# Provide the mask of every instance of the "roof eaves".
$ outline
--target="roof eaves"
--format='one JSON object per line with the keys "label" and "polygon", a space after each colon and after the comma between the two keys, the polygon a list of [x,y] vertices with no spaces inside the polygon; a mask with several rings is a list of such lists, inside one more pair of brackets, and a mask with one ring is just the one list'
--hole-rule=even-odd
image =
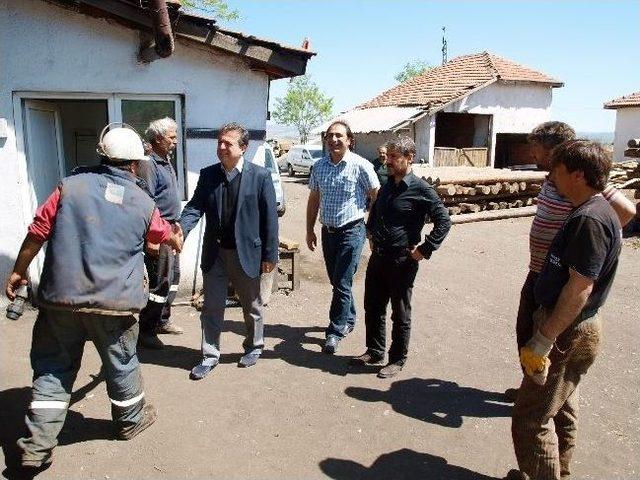
{"label": "roof eaves", "polygon": [[[256,37],[218,28],[214,20],[178,11],[173,26],[175,36],[235,55],[246,58],[251,64],[251,68],[265,70],[271,78],[285,78],[305,74],[307,61],[317,53],[283,45]],[[152,26],[151,20],[146,10],[137,3],[126,0],[42,0],[89,16],[112,18],[128,28],[150,30]]]}
{"label": "roof eaves", "polygon": [[431,115],[440,111],[452,104],[498,81],[498,78],[493,78],[489,80],[457,95],[454,98],[450,99],[443,103],[435,106],[433,108],[429,108],[428,113]]}

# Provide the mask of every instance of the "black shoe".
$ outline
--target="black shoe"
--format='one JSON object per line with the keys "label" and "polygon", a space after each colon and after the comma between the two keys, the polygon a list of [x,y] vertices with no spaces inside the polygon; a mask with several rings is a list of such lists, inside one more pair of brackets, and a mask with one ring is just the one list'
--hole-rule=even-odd
{"label": "black shoe", "polygon": [[338,337],[334,336],[328,336],[323,347],[323,352],[329,354],[334,354],[337,350],[338,344],[340,340]]}
{"label": "black shoe", "polygon": [[517,388],[509,388],[505,390],[504,395],[509,402],[514,403],[517,398],[519,389]]}
{"label": "black shoe", "polygon": [[530,480],[530,477],[526,474],[516,469],[511,469],[508,473],[504,480]]}
{"label": "black shoe", "polygon": [[157,411],[153,405],[149,403],[144,405],[140,421],[131,427],[124,428],[118,431],[116,435],[117,439],[122,440],[130,440],[145,430],[155,422],[157,418]]}
{"label": "black shoe", "polygon": [[158,336],[154,334],[151,335],[147,334],[139,334],[137,345],[140,347],[156,350],[160,350],[164,349],[164,343],[160,340]]}
{"label": "black shoe", "polygon": [[403,367],[403,363],[390,363],[385,366],[381,368],[377,375],[378,378],[390,378],[395,376],[402,371]]}
{"label": "black shoe", "polygon": [[168,322],[155,328],[156,334],[166,334],[179,335],[184,333],[184,328],[180,327],[170,320]]}
{"label": "black shoe", "polygon": [[207,365],[199,364],[194,367],[193,368],[190,373],[190,379],[195,380],[200,380],[207,376],[213,369],[218,363],[211,365]]}
{"label": "black shoe", "polygon": [[259,359],[260,355],[259,353],[248,353],[244,355],[243,355],[238,363],[238,367],[245,368],[251,367],[255,365]]}
{"label": "black shoe", "polygon": [[378,365],[382,363],[385,357],[376,354],[372,354],[367,351],[363,354],[359,356],[351,358],[349,362],[350,365],[358,366],[371,365]]}

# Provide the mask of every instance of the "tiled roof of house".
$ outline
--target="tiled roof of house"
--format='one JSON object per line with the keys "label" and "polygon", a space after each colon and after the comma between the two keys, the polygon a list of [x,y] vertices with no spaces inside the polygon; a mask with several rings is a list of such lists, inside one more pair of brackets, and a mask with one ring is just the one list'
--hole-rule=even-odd
{"label": "tiled roof of house", "polygon": [[441,66],[432,69],[384,92],[371,100],[359,106],[358,108],[369,108],[387,106],[421,106],[436,110],[440,107],[467,95],[472,92],[496,81],[515,82],[530,82],[547,84],[552,87],[561,87],[563,83],[542,73],[487,52],[482,53],[459,56]]}
{"label": "tiled roof of house", "polygon": [[640,91],[639,91],[610,101],[604,104],[604,108],[611,109],[615,109],[627,107],[640,107]]}

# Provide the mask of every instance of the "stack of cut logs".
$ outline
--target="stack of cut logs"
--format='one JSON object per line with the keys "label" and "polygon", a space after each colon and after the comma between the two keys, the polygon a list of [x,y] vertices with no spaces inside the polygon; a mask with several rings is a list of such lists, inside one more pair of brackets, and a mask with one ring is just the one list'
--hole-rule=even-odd
{"label": "stack of cut logs", "polygon": [[538,194],[545,176],[545,172],[529,171],[514,171],[506,169],[454,167],[439,167],[419,172],[427,182],[433,186],[448,209],[450,215],[456,215],[468,213],[475,213],[487,210],[500,210],[524,207],[533,205]]}
{"label": "stack of cut logs", "polygon": [[[614,164],[613,168],[610,175],[610,180],[620,189],[635,189],[634,197],[640,200],[640,165],[639,160],[631,160],[626,162]],[[640,139],[630,139],[627,144],[628,148],[624,153],[626,157],[640,159]]]}

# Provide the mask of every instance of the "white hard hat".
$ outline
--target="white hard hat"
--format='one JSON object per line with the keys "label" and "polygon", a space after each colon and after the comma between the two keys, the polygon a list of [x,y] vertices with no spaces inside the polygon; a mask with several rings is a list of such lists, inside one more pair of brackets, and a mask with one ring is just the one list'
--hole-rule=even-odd
{"label": "white hard hat", "polygon": [[[130,126],[124,123],[113,123],[106,126],[103,130],[100,137],[97,150],[98,154],[106,157],[110,160],[115,162],[120,161],[124,162],[136,160],[143,161],[147,161],[150,159],[145,155],[143,142],[137,132]],[[105,133],[108,128],[110,130]]]}

